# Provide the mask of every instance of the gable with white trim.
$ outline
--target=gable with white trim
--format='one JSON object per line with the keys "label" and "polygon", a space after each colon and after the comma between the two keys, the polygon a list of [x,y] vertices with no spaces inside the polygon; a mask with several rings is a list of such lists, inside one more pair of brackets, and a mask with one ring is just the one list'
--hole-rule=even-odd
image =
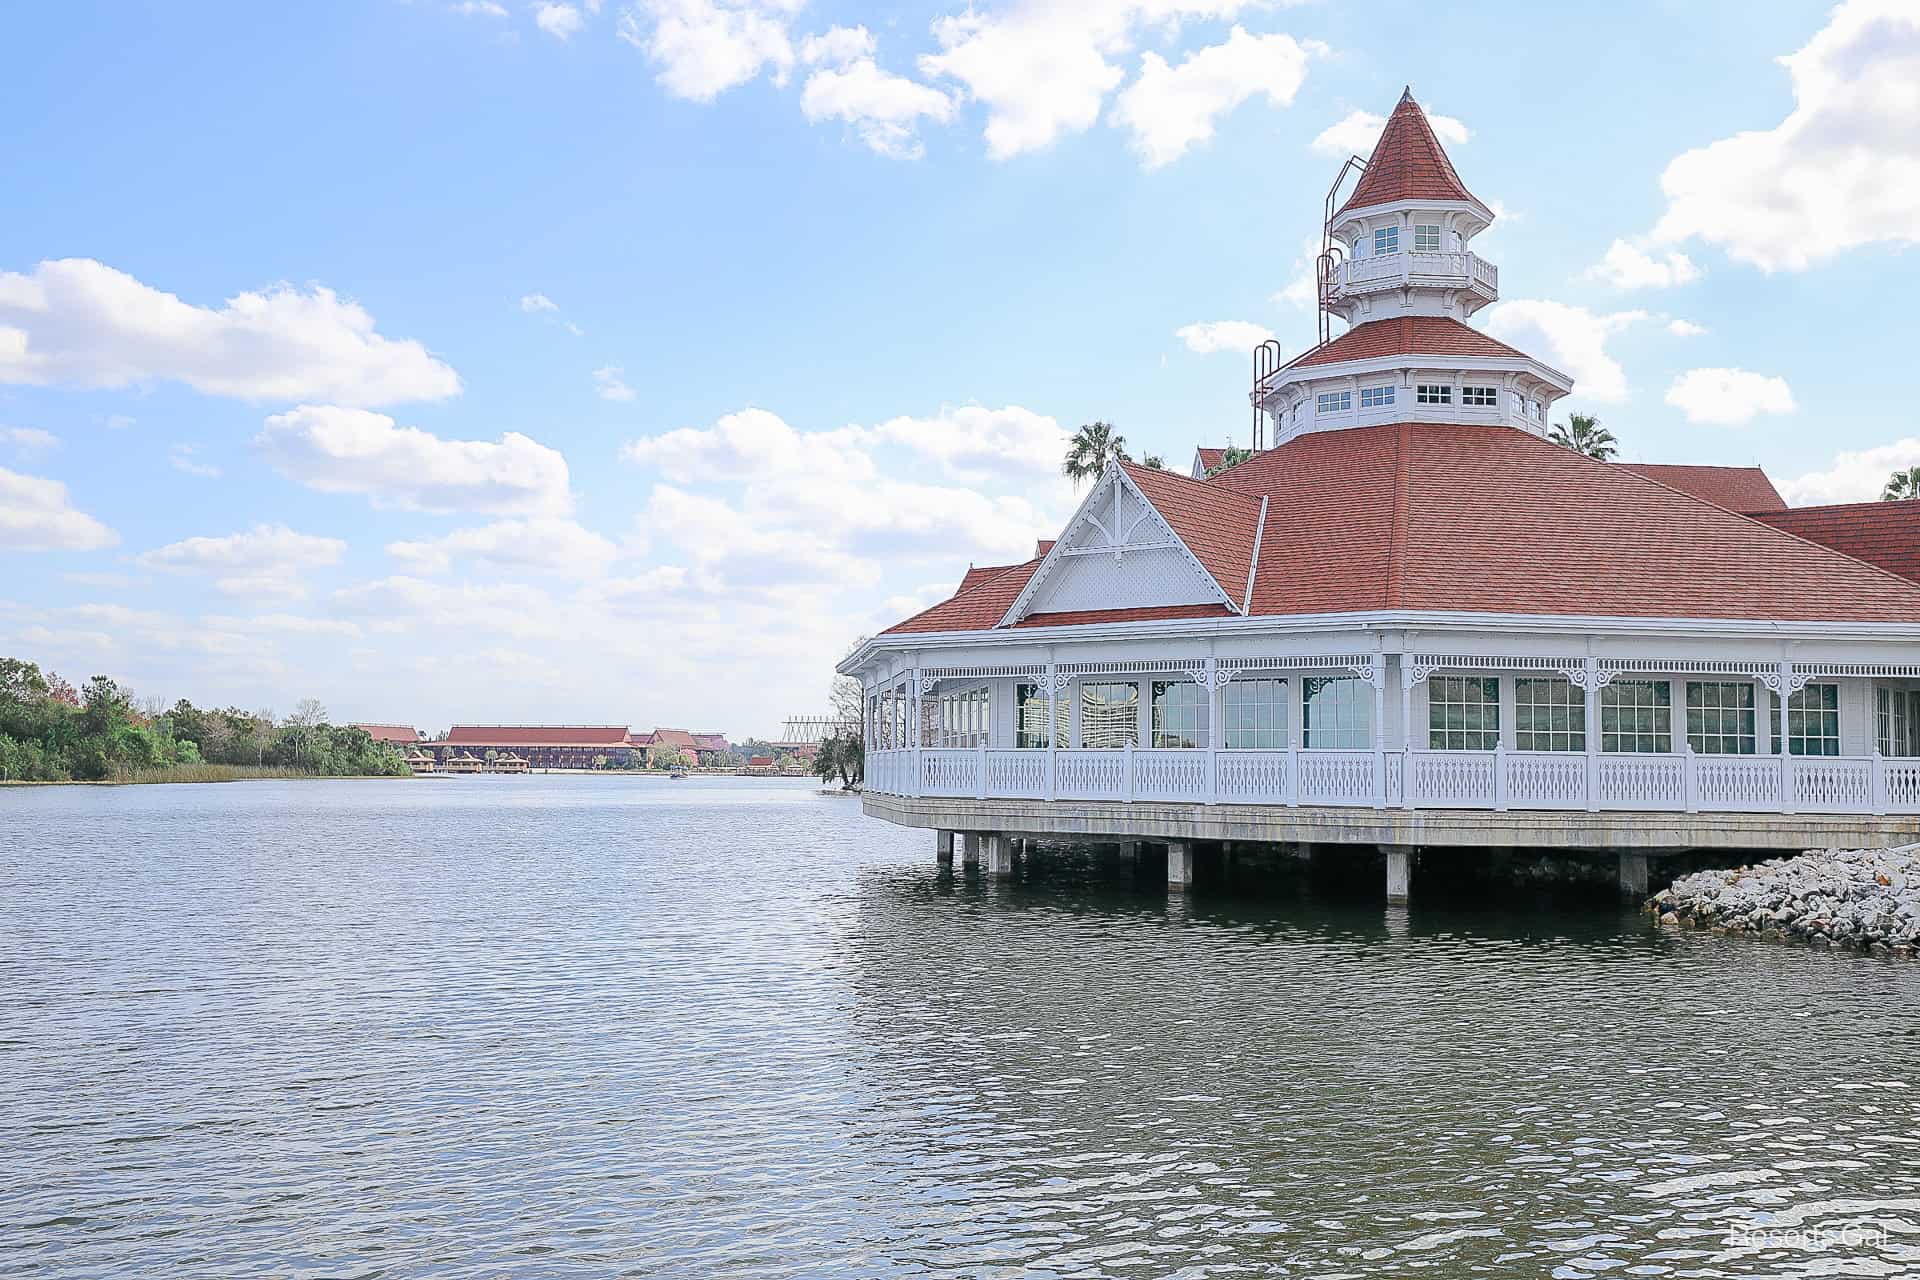
{"label": "gable with white trim", "polygon": [[1006,616],[1003,625],[1017,622],[1031,614],[1149,607],[1216,604],[1237,607],[1122,470],[1113,467],[1103,475]]}

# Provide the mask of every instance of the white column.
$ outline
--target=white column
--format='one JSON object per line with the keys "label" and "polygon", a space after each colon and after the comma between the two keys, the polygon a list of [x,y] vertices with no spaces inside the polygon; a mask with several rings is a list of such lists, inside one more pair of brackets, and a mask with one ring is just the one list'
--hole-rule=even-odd
{"label": "white column", "polygon": [[985,836],[987,843],[987,875],[998,878],[1010,878],[1013,873],[1012,840],[1007,833],[991,833]]}
{"label": "white column", "polygon": [[1414,739],[1412,712],[1412,700],[1414,677],[1414,656],[1410,651],[1401,655],[1402,710],[1401,717],[1401,747],[1403,756],[1402,775],[1402,808],[1412,809],[1414,796],[1412,754]]}
{"label": "white column", "polygon": [[1589,654],[1584,661],[1584,681],[1586,766],[1586,807],[1589,812],[1598,811],[1600,795],[1599,762],[1601,736],[1600,713],[1600,686],[1597,659]]}
{"label": "white column", "polygon": [[[1780,811],[1784,813],[1795,813],[1796,807],[1793,791],[1793,776],[1791,755],[1788,746],[1787,732],[1792,672],[1792,661],[1783,659],[1778,665],[1781,740],[1779,763]],[[1771,713],[1769,713],[1769,735],[1771,735]]]}
{"label": "white column", "polygon": [[1384,847],[1386,858],[1386,901],[1389,906],[1407,905],[1410,900],[1411,849],[1404,847]]}
{"label": "white column", "polygon": [[[1049,801],[1057,799],[1057,744],[1056,683],[1057,668],[1054,660],[1050,658],[1044,672],[1046,702],[1047,732],[1046,796]],[[1015,730],[1016,736],[1021,728],[1018,722],[1018,699],[1016,686],[1016,717]]]}
{"label": "white column", "polygon": [[1185,891],[1191,886],[1193,878],[1193,856],[1191,843],[1182,841],[1168,843],[1167,862],[1167,888],[1172,891]]}
{"label": "white column", "polygon": [[1218,802],[1218,754],[1224,745],[1224,686],[1219,682],[1217,657],[1208,656],[1205,667],[1208,714],[1206,786],[1206,803]]}
{"label": "white column", "polygon": [[1384,653],[1375,653],[1371,679],[1374,691],[1373,730],[1374,759],[1373,764],[1373,806],[1377,809],[1384,808],[1386,803],[1386,778],[1385,667],[1386,659]]}

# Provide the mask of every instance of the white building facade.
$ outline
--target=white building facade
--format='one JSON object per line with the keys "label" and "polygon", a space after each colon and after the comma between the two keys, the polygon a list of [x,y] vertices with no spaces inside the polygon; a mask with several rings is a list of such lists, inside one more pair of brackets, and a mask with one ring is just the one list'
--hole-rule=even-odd
{"label": "white building facade", "polygon": [[[1613,827],[1655,814],[1846,815],[1853,840],[1910,836],[1920,813],[1920,585],[1628,469],[1583,457],[1545,439],[1553,406],[1573,389],[1567,376],[1465,323],[1498,295],[1498,270],[1470,247],[1494,214],[1467,191],[1410,95],[1401,99],[1351,195],[1329,220],[1321,303],[1350,328],[1258,378],[1252,398],[1273,425],[1272,447],[1205,479],[1117,464],[1100,477],[1057,540],[1024,564],[971,570],[955,596],[873,638],[840,666],[865,686],[868,809],[916,825],[982,826],[980,802],[1018,801],[1026,822],[1071,801],[1078,819],[1124,834],[1129,812],[1157,805],[1380,811],[1417,833],[1419,814],[1544,812],[1620,815]],[[1805,824],[1783,824],[1780,845],[1806,840]]]}

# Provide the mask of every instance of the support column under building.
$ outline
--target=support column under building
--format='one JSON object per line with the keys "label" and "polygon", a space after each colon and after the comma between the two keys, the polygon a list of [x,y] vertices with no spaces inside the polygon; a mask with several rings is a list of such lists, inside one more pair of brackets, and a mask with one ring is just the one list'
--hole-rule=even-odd
{"label": "support column under building", "polygon": [[1167,885],[1169,890],[1184,891],[1192,885],[1194,864],[1192,844],[1188,842],[1177,841],[1167,844]]}
{"label": "support column under building", "polygon": [[955,837],[956,833],[950,830],[936,830],[936,859],[939,864],[950,867],[953,861]]}
{"label": "support column under building", "polygon": [[1014,872],[1011,837],[1003,833],[991,833],[984,837],[987,844],[987,875],[999,878],[1010,878]]}
{"label": "support column under building", "polygon": [[961,845],[963,865],[964,869],[977,869],[980,863],[981,843],[983,837],[979,833],[961,832],[956,833]]}
{"label": "support column under building", "polygon": [[1648,856],[1644,853],[1622,851],[1618,855],[1618,881],[1622,901],[1641,902],[1648,896],[1649,882],[1649,867]]}
{"label": "support column under building", "polygon": [[1384,850],[1386,857],[1386,901],[1389,906],[1407,905],[1410,900],[1410,888],[1412,849],[1405,847],[1388,846]]}

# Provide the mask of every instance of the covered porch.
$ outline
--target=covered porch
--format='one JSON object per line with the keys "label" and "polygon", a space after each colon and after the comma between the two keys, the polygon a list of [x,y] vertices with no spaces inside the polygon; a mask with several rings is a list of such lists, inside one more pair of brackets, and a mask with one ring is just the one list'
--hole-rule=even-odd
{"label": "covered porch", "polygon": [[867,690],[868,791],[901,797],[1439,810],[1920,815],[1920,664],[1791,658],[1453,653],[1415,651],[1261,656],[1219,653],[970,667],[919,665],[898,671]]}

